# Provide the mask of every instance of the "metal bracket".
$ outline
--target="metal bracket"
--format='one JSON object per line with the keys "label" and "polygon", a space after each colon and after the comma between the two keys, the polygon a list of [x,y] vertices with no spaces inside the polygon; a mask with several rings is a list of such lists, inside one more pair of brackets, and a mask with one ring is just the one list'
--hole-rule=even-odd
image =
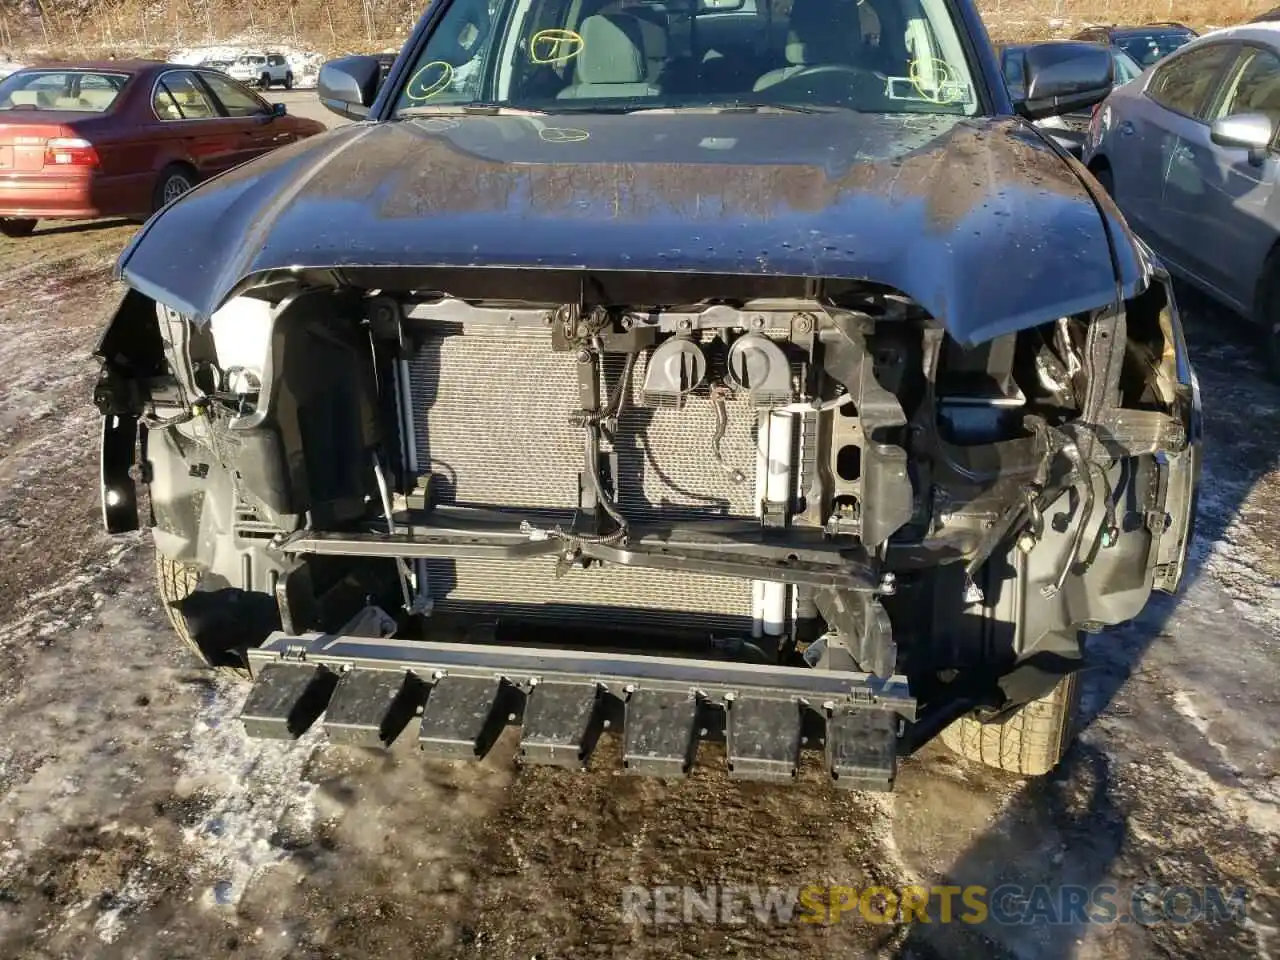
{"label": "metal bracket", "polygon": [[845,639],[859,668],[881,678],[888,678],[895,673],[897,651],[888,614],[879,600],[869,593],[857,593],[836,589],[822,589],[815,594],[816,606],[830,628]]}
{"label": "metal bracket", "polygon": [[369,301],[367,314],[371,331],[375,339],[395,342],[400,355],[407,355],[410,351],[411,345],[405,331],[403,308],[399,301],[391,297],[381,296]]}
{"label": "metal bracket", "polygon": [[[915,496],[908,468],[908,452],[890,439],[892,433],[906,427],[908,420],[896,396],[877,380],[875,361],[860,318],[844,313],[833,315],[834,333],[822,339],[823,370],[850,393],[857,409],[862,431],[860,475],[861,537],[868,548],[876,548],[912,519],[915,511]],[[832,449],[833,468],[840,451]]]}

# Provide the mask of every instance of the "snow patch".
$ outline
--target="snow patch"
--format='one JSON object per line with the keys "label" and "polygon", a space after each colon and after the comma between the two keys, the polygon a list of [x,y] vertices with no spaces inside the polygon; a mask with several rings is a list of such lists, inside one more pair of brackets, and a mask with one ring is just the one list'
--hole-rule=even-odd
{"label": "snow patch", "polygon": [[103,943],[112,944],[125,929],[125,921],[127,917],[154,903],[157,893],[153,885],[147,882],[146,876],[149,871],[143,870],[130,874],[122,888],[114,894],[111,905],[98,916],[94,924],[94,932]]}
{"label": "snow patch", "polygon": [[1258,784],[1248,790],[1224,785],[1174,752],[1164,751],[1165,760],[1179,774],[1177,783],[1186,790],[1195,790],[1213,797],[1219,808],[1247,824],[1249,829],[1259,834],[1267,834],[1280,839],[1280,786],[1273,783]]}
{"label": "snow patch", "polygon": [[208,901],[219,906],[235,906],[258,874],[286,859],[286,853],[274,840],[284,828],[292,834],[309,834],[316,819],[316,785],[306,780],[303,773],[322,736],[316,728],[296,742],[248,739],[237,719],[247,691],[242,685],[219,679],[212,684],[190,733],[188,743],[180,757],[182,769],[175,792],[188,795],[205,794],[214,800],[199,822],[183,831],[188,842],[198,851],[204,866],[217,877],[207,896]]}
{"label": "snow patch", "polygon": [[320,68],[325,61],[324,55],[314,51],[296,48],[291,45],[264,41],[230,40],[225,42],[176,50],[171,52],[169,58],[171,62],[190,65],[197,65],[213,61],[233,62],[243,55],[278,53],[287,59],[293,72],[295,88],[311,88],[316,85]]}
{"label": "snow patch", "polygon": [[1210,731],[1211,727],[1210,722],[1203,716],[1186,690],[1178,689],[1172,693],[1172,702],[1176,712],[1189,722],[1195,730],[1201,734],[1207,744],[1215,750],[1225,765],[1232,770],[1236,768],[1226,747],[1221,743],[1213,738]]}

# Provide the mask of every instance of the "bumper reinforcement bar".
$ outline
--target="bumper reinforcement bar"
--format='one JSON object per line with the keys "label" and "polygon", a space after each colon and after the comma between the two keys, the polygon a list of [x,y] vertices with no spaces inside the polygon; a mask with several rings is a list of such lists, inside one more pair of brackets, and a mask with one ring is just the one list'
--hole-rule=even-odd
{"label": "bumper reinforcement bar", "polygon": [[507,646],[413,641],[318,634],[298,636],[276,633],[248,655],[254,682],[240,716],[249,736],[290,739],[300,736],[324,715],[323,727],[333,741],[349,745],[390,746],[419,717],[417,738],[423,752],[443,760],[483,758],[506,725],[520,725],[520,756],[523,762],[582,769],[601,734],[620,731],[623,767],[639,775],[677,777],[689,773],[702,741],[723,741],[730,777],[786,783],[798,777],[802,751],[822,751],[828,776],[842,789],[891,790],[896,770],[897,745],[903,722],[915,719],[915,702],[901,676],[882,682],[868,674],[729,662]]}

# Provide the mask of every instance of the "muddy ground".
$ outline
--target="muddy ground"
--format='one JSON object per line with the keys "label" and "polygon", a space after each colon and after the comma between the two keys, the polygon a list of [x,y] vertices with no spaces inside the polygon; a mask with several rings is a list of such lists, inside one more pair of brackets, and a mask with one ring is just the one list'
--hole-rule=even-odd
{"label": "muddy ground", "polygon": [[[936,745],[903,763],[897,792],[890,797],[731,784],[713,763],[678,785],[624,777],[607,756],[591,774],[514,769],[509,741],[478,765],[426,762],[408,746],[385,755],[330,746],[309,735],[297,746],[246,741],[234,719],[244,690],[204,673],[170,636],[152,589],[152,549],[144,534],[111,540],[100,529],[90,351],[117,296],[109,267],[133,226],[50,227],[0,252],[0,957],[691,957],[720,956],[1083,957],[1280,955],[1280,753],[1274,734],[1280,654],[1279,388],[1265,380],[1256,345],[1230,317],[1190,300],[1190,330],[1208,414],[1207,468],[1190,586],[1181,598],[1153,603],[1138,623],[1091,638],[1085,685],[1086,728],[1060,773],[1033,783],[969,766]],[[842,884],[1084,884],[1248,888],[1247,910],[1219,924],[870,924],[850,916],[835,925],[747,922],[649,927],[623,916],[620,897],[629,885]]]}

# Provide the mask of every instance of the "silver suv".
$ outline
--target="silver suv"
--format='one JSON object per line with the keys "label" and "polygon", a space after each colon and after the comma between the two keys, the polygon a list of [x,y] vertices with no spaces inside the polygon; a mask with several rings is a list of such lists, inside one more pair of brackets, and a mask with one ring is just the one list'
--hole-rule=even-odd
{"label": "silver suv", "polygon": [[234,79],[266,89],[275,84],[281,84],[287,89],[292,89],[294,77],[288,61],[282,54],[273,53],[269,54],[249,54],[239,57],[226,71]]}

